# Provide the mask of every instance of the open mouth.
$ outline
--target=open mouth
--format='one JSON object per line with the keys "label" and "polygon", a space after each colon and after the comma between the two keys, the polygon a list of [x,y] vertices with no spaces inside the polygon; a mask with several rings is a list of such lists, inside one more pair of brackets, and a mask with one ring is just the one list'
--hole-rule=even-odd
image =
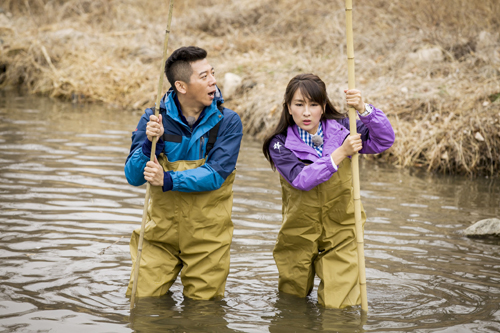
{"label": "open mouth", "polygon": [[213,99],[215,96],[215,91],[213,92],[211,92],[207,95],[209,95],[209,97]]}

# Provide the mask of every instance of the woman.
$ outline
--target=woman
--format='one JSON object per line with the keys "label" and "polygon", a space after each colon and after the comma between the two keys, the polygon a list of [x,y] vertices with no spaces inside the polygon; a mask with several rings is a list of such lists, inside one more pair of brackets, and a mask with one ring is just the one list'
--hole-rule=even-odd
{"label": "woman", "polygon": [[[287,86],[280,120],[274,131],[264,142],[263,152],[274,170],[278,170],[282,187],[283,221],[273,253],[279,272],[279,291],[305,297],[312,291],[315,273],[321,280],[318,291],[318,302],[324,306],[338,308],[360,304],[360,294],[358,282],[357,252],[350,158],[355,152],[373,154],[380,153],[391,147],[394,141],[394,131],[384,112],[364,102],[359,90],[345,90],[347,104],[361,113],[357,125],[358,134],[350,136],[348,119],[335,110],[327,96],[325,83],[317,76],[312,74],[300,74],[293,78]],[[362,209],[362,222],[367,219]]]}

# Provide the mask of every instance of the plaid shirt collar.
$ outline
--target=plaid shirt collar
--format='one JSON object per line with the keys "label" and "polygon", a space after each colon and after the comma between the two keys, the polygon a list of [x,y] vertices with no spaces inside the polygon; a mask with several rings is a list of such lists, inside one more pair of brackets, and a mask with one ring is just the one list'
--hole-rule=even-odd
{"label": "plaid shirt collar", "polygon": [[[314,146],[312,139],[312,135],[310,134],[306,131],[297,126],[300,137],[304,143],[305,143],[313,148],[317,153],[319,157],[322,157],[323,145],[322,143],[320,146]],[[321,121],[320,122],[317,131],[316,135],[319,135],[324,140],[324,136]]]}

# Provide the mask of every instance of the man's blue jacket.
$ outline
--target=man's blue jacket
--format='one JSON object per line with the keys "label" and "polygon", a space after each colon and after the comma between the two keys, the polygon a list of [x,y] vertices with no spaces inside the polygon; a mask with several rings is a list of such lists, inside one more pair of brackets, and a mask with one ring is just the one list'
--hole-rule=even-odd
{"label": "man's blue jacket", "polygon": [[[242,137],[242,124],[239,116],[232,110],[223,107],[222,113],[218,108],[218,104],[224,103],[222,97],[217,87],[216,95],[211,105],[204,109],[193,129],[182,120],[183,116],[179,112],[175,99],[175,92],[171,90],[165,94],[161,102],[161,111],[166,141],[162,139],[158,140],[156,151],[157,156],[162,152],[166,154],[168,161],[173,162],[180,160],[196,160],[203,159],[205,155],[209,132],[217,123],[221,122],[215,144],[207,157],[204,165],[194,169],[182,171],[169,171],[171,178],[171,184],[165,184],[163,189],[184,192],[199,192],[219,189],[225,180],[235,169]],[[146,182],[143,174],[146,164],[150,159],[151,144],[146,135],[146,126],[150,116],[155,112],[149,107],[141,118],[136,129],[132,134],[132,144],[125,166],[125,174],[128,181],[131,185],[140,186]]]}

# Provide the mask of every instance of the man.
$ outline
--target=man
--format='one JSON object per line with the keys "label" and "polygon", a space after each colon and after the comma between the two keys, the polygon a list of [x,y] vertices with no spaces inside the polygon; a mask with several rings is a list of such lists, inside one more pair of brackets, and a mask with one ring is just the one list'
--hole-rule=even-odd
{"label": "man", "polygon": [[[154,116],[153,110],[147,109],[132,136],[132,145],[125,167],[125,174],[129,183],[138,187],[148,181],[151,185],[151,198],[144,238],[137,290],[137,296],[159,296],[167,293],[180,271],[185,296],[195,299],[207,299],[223,296],[229,268],[229,253],[233,230],[231,218],[232,202],[232,187],[242,134],[242,125],[239,116],[231,110],[222,107],[223,99],[217,87],[213,69],[206,60],[207,52],[200,48],[191,46],[176,49],[166,61],[165,73],[172,87],[162,99],[159,117]],[[136,260],[140,229],[133,231],[130,243],[132,262]],[[156,158],[154,162],[149,161],[154,136],[159,137],[156,147]],[[131,293],[133,278],[132,272],[127,294]]]}

